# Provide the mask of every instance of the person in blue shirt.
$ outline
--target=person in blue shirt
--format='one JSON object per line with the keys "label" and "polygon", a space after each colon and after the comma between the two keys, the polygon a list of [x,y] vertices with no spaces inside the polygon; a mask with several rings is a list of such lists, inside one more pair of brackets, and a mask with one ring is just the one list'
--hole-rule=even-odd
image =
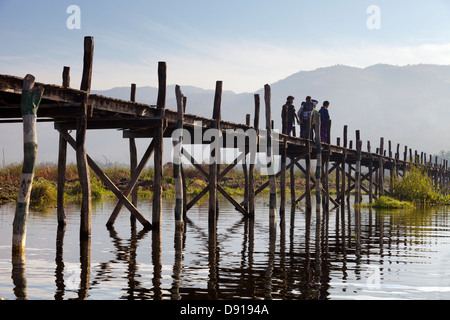
{"label": "person in blue shirt", "polygon": [[330,119],[328,108],[330,104],[330,102],[328,101],[324,101],[323,105],[319,111],[321,122],[320,135],[321,133],[321,142],[324,143],[328,143],[328,123]]}

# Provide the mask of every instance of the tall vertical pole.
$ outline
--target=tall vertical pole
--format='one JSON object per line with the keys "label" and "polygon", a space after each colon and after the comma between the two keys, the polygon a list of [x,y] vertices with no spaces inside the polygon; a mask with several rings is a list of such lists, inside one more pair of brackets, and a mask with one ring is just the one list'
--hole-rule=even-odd
{"label": "tall vertical pole", "polygon": [[[137,149],[136,145],[135,138],[131,138],[129,139],[130,161],[130,177],[133,177],[136,171],[137,165]],[[131,103],[136,101],[136,84],[132,83],[134,84],[131,84],[130,99]],[[137,206],[137,187],[133,188],[133,189],[131,193],[132,197],[132,203],[136,208]],[[131,214],[130,217],[130,222],[132,227],[136,227],[136,218],[135,216]]]}
{"label": "tall vertical pole", "polygon": [[356,158],[355,179],[355,203],[360,205],[361,201],[361,159],[362,145],[362,141],[357,139],[356,146],[357,153]]}
{"label": "tall vertical pole", "polygon": [[270,222],[275,224],[276,220],[276,176],[274,170],[274,157],[272,147],[273,142],[272,139],[271,113],[271,89],[270,85],[266,84],[264,88],[265,96],[266,120],[267,142],[267,152],[269,175],[269,186],[270,190],[269,209]]}
{"label": "tall vertical pole", "polygon": [[321,134],[320,125],[320,114],[316,112],[315,117],[315,137],[317,158],[316,163],[315,181],[316,201],[316,218],[320,223],[321,207],[321,179],[322,157],[322,150],[321,139],[320,132]]}
{"label": "tall vertical pole", "polygon": [[[152,222],[154,230],[160,230],[160,225],[162,210],[162,188],[163,166],[163,135],[165,122],[162,120],[161,126],[155,129],[155,133],[154,140],[155,138],[154,161],[154,184],[153,188],[154,192],[153,199]],[[167,66],[165,62],[158,62],[158,81],[159,85],[158,89],[157,106],[160,116],[164,118],[165,114],[166,94]]]}
{"label": "tall vertical pole", "polygon": [[382,136],[380,139],[380,144],[379,155],[380,153],[379,160],[379,195],[382,196],[384,195],[384,162],[383,158],[384,152],[384,139]]}
{"label": "tall vertical pole", "polygon": [[35,80],[34,76],[27,74],[23,81],[23,87],[21,101],[21,108],[23,123],[24,159],[16,205],[16,209],[13,224],[12,249],[13,256],[23,257],[25,248],[26,238],[27,219],[28,215],[30,198],[34,176],[35,165],[37,153],[37,142],[36,125],[37,111],[44,91],[43,87],[35,87]]}
{"label": "tall vertical pole", "polygon": [[209,221],[215,223],[217,215],[217,195],[218,173],[218,163],[220,160],[220,141],[219,143],[220,135],[221,109],[221,105],[223,82],[221,81],[216,81],[216,86],[214,102],[212,130],[213,129],[217,130],[214,141],[211,145],[211,156],[209,176]]}
{"label": "tall vertical pole", "polygon": [[83,112],[82,116],[77,119],[76,146],[76,154],[79,179],[82,191],[81,223],[80,226],[80,237],[83,238],[89,237],[91,233],[91,189],[89,169],[87,161],[86,150],[85,146],[88,114],[88,99],[91,86],[94,46],[93,37],[84,37],[84,59],[82,79],[80,90],[85,91],[82,98],[82,103],[81,107]]}
{"label": "tall vertical pole", "polygon": [[183,98],[180,87],[177,85],[175,89],[175,93],[177,102],[177,129],[178,133],[173,139],[174,152],[173,167],[173,171],[174,181],[176,193],[175,216],[175,224],[177,230],[183,230],[184,226],[183,221],[183,183],[181,173],[182,146],[183,138],[183,123],[184,117]]}
{"label": "tall vertical pole", "polygon": [[305,202],[307,214],[311,214],[312,207],[311,200],[311,187],[310,183],[311,167],[311,154],[312,150],[311,145],[311,133],[312,119],[311,115],[309,115],[306,120],[307,121],[306,126],[306,144],[307,152],[305,160],[305,168],[306,172],[305,177],[305,191],[306,197]]}
{"label": "tall vertical pole", "polygon": [[[249,173],[249,193],[248,191],[249,202],[248,209],[250,217],[254,217],[255,211],[255,203],[254,205],[255,197],[255,189],[254,191],[255,186],[254,179],[256,159],[257,148],[251,148],[250,158]],[[260,104],[260,98],[259,94],[255,94],[254,97],[255,108],[254,123],[254,130],[256,130],[257,136],[256,146],[259,146],[259,126]]]}
{"label": "tall vertical pole", "polygon": [[[66,218],[64,210],[64,199],[65,177],[66,173],[67,151],[67,142],[60,132],[59,137],[58,167],[57,190],[57,218],[59,227],[65,226],[66,222]],[[65,66],[63,70],[62,78],[62,83],[64,88],[70,88],[70,67]]]}
{"label": "tall vertical pole", "polygon": [[280,187],[280,216],[284,216],[285,211],[286,197],[286,173],[287,151],[287,142],[286,137],[283,137],[283,144],[281,152],[281,166]]}

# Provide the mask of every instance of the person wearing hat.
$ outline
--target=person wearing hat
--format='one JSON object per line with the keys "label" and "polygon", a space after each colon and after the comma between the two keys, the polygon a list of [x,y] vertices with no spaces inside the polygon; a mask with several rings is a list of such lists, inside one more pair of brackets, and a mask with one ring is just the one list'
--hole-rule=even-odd
{"label": "person wearing hat", "polygon": [[293,96],[289,96],[285,105],[283,105],[282,110],[282,133],[290,136],[295,124],[296,119],[299,124],[299,119],[296,113],[295,107],[293,103],[295,99]]}

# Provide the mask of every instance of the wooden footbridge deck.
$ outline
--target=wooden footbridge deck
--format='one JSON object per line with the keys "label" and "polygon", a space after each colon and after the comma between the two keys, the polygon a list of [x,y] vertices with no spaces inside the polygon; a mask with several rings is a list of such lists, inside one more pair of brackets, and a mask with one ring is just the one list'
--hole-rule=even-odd
{"label": "wooden footbridge deck", "polygon": [[[79,177],[83,192],[80,235],[85,237],[91,234],[91,207],[89,166],[120,200],[106,225],[111,226],[124,205],[146,229],[158,230],[161,221],[163,153],[163,139],[172,137],[175,130],[183,128],[194,135],[197,129],[203,133],[212,128],[219,130],[224,140],[236,138],[236,130],[240,129],[245,132],[253,128],[259,135],[254,142],[247,139],[245,145],[232,145],[242,152],[232,164],[223,165],[212,163],[207,171],[190,157],[187,151],[182,149],[181,140],[174,141],[175,157],[186,156],[205,177],[209,184],[200,194],[188,201],[183,177],[184,173],[182,166],[174,164],[174,182],[176,186],[177,198],[175,213],[178,227],[182,227],[184,215],[204,196],[209,195],[209,221],[214,222],[216,218],[218,191],[240,212],[249,218],[254,215],[254,198],[266,188],[270,186],[270,216],[275,218],[278,207],[276,203],[277,179],[279,179],[281,201],[279,205],[280,214],[284,213],[287,201],[286,190],[290,190],[290,204],[306,199],[306,209],[311,209],[311,194],[314,189],[322,191],[316,193],[327,208],[330,203],[334,206],[345,206],[345,201],[354,189],[357,203],[362,192],[367,192],[371,201],[381,195],[391,193],[393,177],[404,175],[405,170],[413,163],[419,163],[427,168],[429,174],[441,189],[446,189],[449,179],[448,163],[412,150],[405,146],[400,151],[400,145],[393,146],[391,142],[381,138],[378,148],[367,143],[367,150],[363,151],[359,131],[356,132],[355,146],[348,138],[347,126],[344,127],[342,138],[337,138],[335,143],[325,143],[279,134],[274,141],[265,138],[273,132],[271,113],[270,86],[266,85],[263,100],[255,94],[255,110],[253,124],[248,114],[244,125],[221,120],[222,82],[217,81],[211,119],[185,113],[187,98],[182,95],[180,86],[176,88],[177,111],[166,109],[166,63],[160,62],[158,68],[159,89],[156,105],[148,105],[135,102],[136,84],[131,85],[129,101],[90,94],[93,56],[93,38],[86,36],[84,46],[84,61],[82,82],[79,90],[70,87],[70,67],[64,67],[61,85],[35,83],[44,90],[37,114],[37,121],[52,121],[60,135],[58,166],[58,224],[65,225],[63,201],[67,144],[71,145],[76,151]],[[129,139],[131,171],[132,175],[128,186],[124,192],[120,191],[89,156],[85,148],[86,130],[117,129],[123,131],[123,138]],[[23,122],[21,110],[21,100],[24,82],[23,78],[0,74],[0,123]],[[269,174],[267,183],[255,190],[254,183],[255,165],[246,163],[251,143],[255,143],[270,156],[273,146],[278,145],[281,158],[280,169]],[[152,218],[148,219],[137,209],[136,194],[136,182],[153,154],[155,175]],[[237,202],[218,183],[238,164],[243,165],[246,176],[246,186],[245,201]],[[149,138],[150,143],[142,158],[138,163],[135,138]],[[305,173],[307,183],[304,190],[295,190],[294,171],[295,167]],[[333,198],[328,191],[329,175],[334,172],[337,195]],[[262,101],[265,108],[265,130],[260,130],[260,112]],[[311,176],[311,162],[316,159],[316,176]],[[290,189],[285,187],[288,172],[290,176]],[[219,142],[214,139],[200,144],[213,144]],[[72,130],[77,130],[75,139],[68,132]],[[261,144],[270,141],[267,148],[261,148]]]}

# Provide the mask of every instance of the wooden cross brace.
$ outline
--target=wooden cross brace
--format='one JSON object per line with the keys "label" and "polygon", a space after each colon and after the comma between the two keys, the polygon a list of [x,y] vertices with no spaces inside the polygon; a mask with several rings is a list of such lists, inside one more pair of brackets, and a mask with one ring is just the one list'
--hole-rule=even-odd
{"label": "wooden cross brace", "polygon": [[[152,225],[137,209],[127,198],[131,191],[134,187],[137,180],[153,150],[152,143],[148,149],[137,169],[124,195],[109,178],[108,176],[104,174],[100,167],[92,160],[89,155],[86,155],[89,166],[90,166],[100,179],[115,195],[119,199],[120,203],[126,207],[131,213],[146,229],[150,230],[152,229]],[[76,149],[76,142],[71,135],[64,131],[60,131],[60,133],[64,138],[72,147],[72,148]],[[107,226],[112,226],[117,215],[115,217],[111,216],[110,220],[108,222]],[[147,159],[144,158],[148,155]]]}

